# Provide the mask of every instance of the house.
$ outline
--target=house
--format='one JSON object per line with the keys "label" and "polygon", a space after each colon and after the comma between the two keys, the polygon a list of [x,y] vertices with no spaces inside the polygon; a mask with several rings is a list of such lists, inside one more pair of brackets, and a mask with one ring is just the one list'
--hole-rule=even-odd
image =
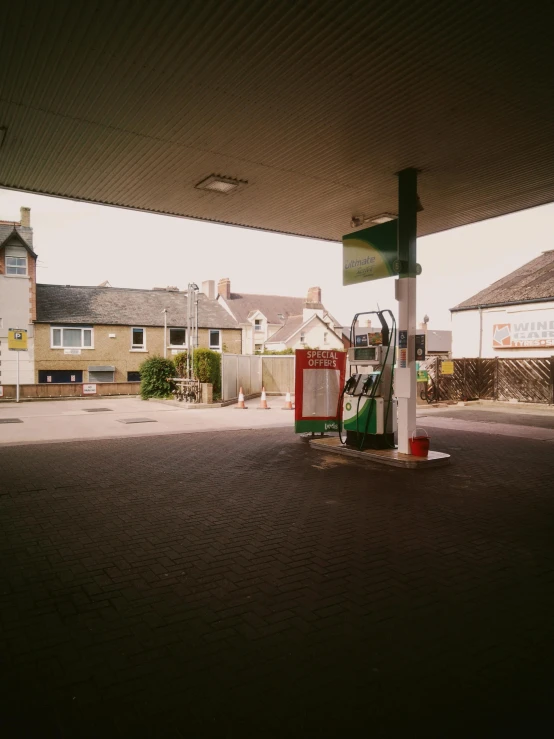
{"label": "house", "polygon": [[[37,312],[35,325],[35,381],[39,383],[135,381],[139,379],[139,367],[145,358],[157,354],[170,356],[184,350],[186,342],[187,293],[174,288],[155,288],[151,290],[121,288],[38,284],[36,288]],[[210,348],[217,351],[242,352],[241,331],[236,322],[219,303],[198,293],[198,346]]]}
{"label": "house", "polygon": [[203,282],[202,289],[208,297],[214,296],[218,301],[237,322],[242,331],[242,353],[249,354],[307,347],[337,349],[342,349],[345,345],[341,326],[325,308],[321,301],[321,291],[319,287],[310,288],[306,298],[271,295],[232,293],[230,279],[224,278],[218,282],[217,296],[215,296],[215,281]]}
{"label": "house", "polygon": [[554,352],[554,250],[549,250],[494,283],[480,292],[452,308],[453,350],[454,357],[519,357],[550,357]]}
{"label": "house", "polygon": [[[30,224],[31,209],[22,207],[20,211],[20,222],[0,220],[0,384],[15,384],[17,372],[17,361],[19,357],[19,375],[21,384],[34,382],[34,329],[33,322],[36,316],[36,265],[37,255],[33,248],[33,231]],[[22,329],[27,331],[28,351],[17,352],[8,350],[8,329]]]}

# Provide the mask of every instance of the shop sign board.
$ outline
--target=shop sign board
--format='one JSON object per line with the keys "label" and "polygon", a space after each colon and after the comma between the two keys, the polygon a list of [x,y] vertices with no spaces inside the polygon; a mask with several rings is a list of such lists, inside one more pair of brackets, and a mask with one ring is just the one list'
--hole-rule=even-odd
{"label": "shop sign board", "polygon": [[345,381],[346,363],[346,352],[331,350],[296,350],[295,357],[295,433],[338,431],[339,406],[340,396]]}
{"label": "shop sign board", "polygon": [[88,383],[90,384],[83,384],[83,394],[96,394],[96,384],[92,384]]}
{"label": "shop sign board", "polygon": [[554,347],[554,320],[548,320],[542,321],[538,320],[532,321],[523,321],[504,323],[497,323],[493,325],[493,348],[497,349],[508,348],[533,347]]}

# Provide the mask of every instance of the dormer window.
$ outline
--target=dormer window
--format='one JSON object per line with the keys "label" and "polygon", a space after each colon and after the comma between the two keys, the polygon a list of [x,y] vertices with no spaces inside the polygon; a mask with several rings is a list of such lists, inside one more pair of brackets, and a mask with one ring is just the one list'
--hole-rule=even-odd
{"label": "dormer window", "polygon": [[254,325],[255,331],[262,331],[262,319],[255,319]]}
{"label": "dormer window", "polygon": [[23,256],[6,256],[6,275],[23,276],[27,276],[27,257]]}

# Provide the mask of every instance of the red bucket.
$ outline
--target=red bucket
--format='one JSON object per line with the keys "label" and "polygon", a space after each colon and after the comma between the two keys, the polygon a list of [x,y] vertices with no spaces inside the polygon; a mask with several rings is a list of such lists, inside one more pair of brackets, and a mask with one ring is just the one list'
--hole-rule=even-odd
{"label": "red bucket", "polygon": [[418,429],[425,434],[425,436],[417,435],[418,430],[417,428],[410,439],[410,451],[413,456],[422,457],[427,457],[429,452],[430,440],[427,433],[424,429]]}

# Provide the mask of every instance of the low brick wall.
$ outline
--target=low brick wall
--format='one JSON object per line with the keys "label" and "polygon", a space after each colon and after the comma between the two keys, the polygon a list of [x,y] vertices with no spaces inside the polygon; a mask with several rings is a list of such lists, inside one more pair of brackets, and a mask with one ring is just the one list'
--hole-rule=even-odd
{"label": "low brick wall", "polygon": [[[20,385],[20,399],[60,398],[77,397],[109,396],[124,395],[138,395],[140,391],[140,382],[116,382],[112,383],[96,383],[96,394],[84,393],[82,383],[38,384],[32,384]],[[14,400],[16,396],[16,385],[1,385],[4,394],[0,395],[0,400]]]}

